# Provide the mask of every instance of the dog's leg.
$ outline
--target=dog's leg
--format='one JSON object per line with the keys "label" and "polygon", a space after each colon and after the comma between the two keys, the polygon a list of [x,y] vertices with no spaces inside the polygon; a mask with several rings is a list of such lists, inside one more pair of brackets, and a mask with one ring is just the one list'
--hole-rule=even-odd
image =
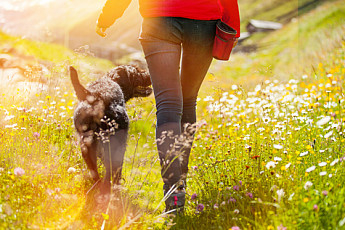
{"label": "dog's leg", "polygon": [[110,193],[111,185],[111,180],[115,184],[119,184],[121,178],[122,168],[126,146],[127,139],[128,133],[128,129],[120,129],[115,132],[115,134],[109,137],[109,142],[103,143],[104,151],[104,162],[106,170],[106,174],[104,180],[103,193]]}
{"label": "dog's leg", "polygon": [[82,155],[86,163],[91,175],[91,176],[95,183],[96,182],[100,179],[97,168],[97,153],[98,147],[97,140],[94,140],[92,143],[88,144],[82,141],[81,144],[81,149]]}

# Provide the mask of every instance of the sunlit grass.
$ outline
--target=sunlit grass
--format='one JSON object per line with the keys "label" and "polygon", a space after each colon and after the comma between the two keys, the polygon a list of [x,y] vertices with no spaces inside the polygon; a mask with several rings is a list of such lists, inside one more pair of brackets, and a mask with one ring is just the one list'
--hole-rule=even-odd
{"label": "sunlit grass", "polygon": [[[200,217],[192,214],[178,224],[187,228],[184,224],[192,219],[207,218],[208,221],[199,222],[197,226],[209,228],[213,225],[221,225],[223,229],[236,225],[242,228],[266,229],[271,225],[275,228],[281,225],[289,228],[312,229],[333,229],[344,224],[343,176],[344,138],[343,130],[344,122],[344,96],[342,92],[344,84],[344,46],[330,61],[330,65],[319,65],[316,75],[304,77],[298,80],[291,80],[285,83],[274,81],[267,81],[259,85],[251,92],[245,92],[237,86],[232,86],[233,90],[219,93],[203,99],[208,104],[203,114],[204,122],[199,131],[192,159],[191,193],[199,194],[196,200],[191,201],[192,213],[195,213],[196,204],[201,203],[205,205],[204,213]],[[309,180],[313,185],[305,190],[305,185]],[[332,213],[332,218],[327,220],[327,213]]]}
{"label": "sunlit grass", "polygon": [[[72,65],[77,67],[81,66],[83,71],[88,73],[92,70],[93,71],[100,71],[109,70],[114,66],[109,60],[101,59],[93,57],[89,50],[87,46],[79,49],[75,52],[61,45],[35,41],[24,39],[20,37],[12,36],[4,33],[0,30],[0,43],[1,41],[0,49],[7,48],[12,48],[19,54],[15,54],[23,58],[28,59],[34,64],[43,63],[55,72],[65,70],[61,68],[67,65]],[[89,64],[92,63],[92,66]]]}
{"label": "sunlit grass", "polygon": [[[291,228],[332,228],[344,226],[344,188],[343,184],[344,170],[344,97],[343,93],[344,79],[344,57],[345,43],[330,57],[329,62],[318,65],[315,75],[285,82],[266,81],[249,91],[235,85],[226,91],[219,90],[208,96],[200,98],[199,126],[191,158],[187,192],[191,195],[195,193],[193,199],[188,199],[185,215],[175,219],[176,229],[210,228],[217,226],[226,229],[235,226],[245,229],[275,229],[279,226]],[[88,217],[84,212],[85,194],[91,185],[87,170],[80,154],[71,119],[76,100],[69,86],[54,87],[54,93],[42,92],[24,103],[7,103],[6,95],[1,95],[0,115],[1,119],[1,175],[1,227],[36,228],[74,226],[78,228],[100,228],[103,222],[112,218],[101,212]],[[162,198],[162,185],[160,177],[160,168],[154,142],[154,101],[150,98],[132,101],[127,105],[132,122],[125,162],[123,195],[125,214],[121,223],[112,223],[118,227],[138,216],[131,226],[139,229],[154,226],[163,228],[172,223],[158,216],[164,207],[153,213]],[[197,206],[204,205],[203,211],[197,211]]]}
{"label": "sunlit grass", "polygon": [[[163,196],[159,162],[155,144],[155,113],[153,97],[132,100],[126,105],[131,119],[130,134],[125,158],[121,199],[112,203],[116,209],[107,213],[105,208],[87,207],[86,193],[92,185],[89,174],[80,152],[72,121],[73,112],[76,101],[66,70],[67,65],[72,64],[80,68],[82,81],[89,81],[97,76],[90,74],[90,59],[83,54],[75,54],[70,51],[57,51],[62,47],[49,47],[47,53],[40,54],[43,45],[2,35],[2,39],[22,52],[30,47],[30,54],[52,63],[51,80],[47,90],[28,95],[19,91],[10,96],[0,93],[0,228],[5,229],[57,229],[100,229],[103,224],[108,228],[118,229],[127,225],[133,229],[164,229],[169,228],[182,229],[244,229],[342,229],[345,225],[345,193],[344,182],[345,140],[344,136],[345,114],[344,82],[345,70],[345,42],[338,40],[341,29],[333,27],[338,44],[327,47],[318,54],[323,56],[321,62],[313,62],[313,68],[309,68],[305,75],[282,80],[262,78],[270,70],[258,68],[261,73],[248,74],[242,84],[226,85],[232,73],[243,67],[244,62],[208,76],[198,102],[198,127],[190,162],[190,170],[187,186],[188,195],[185,214],[176,218],[160,216],[164,208],[160,203]],[[101,69],[106,70],[112,66],[109,62],[91,59]],[[339,19],[340,11],[333,8],[332,15]],[[272,52],[265,58],[272,58]],[[246,61],[245,56],[237,57]],[[257,68],[252,64],[249,69]]]}

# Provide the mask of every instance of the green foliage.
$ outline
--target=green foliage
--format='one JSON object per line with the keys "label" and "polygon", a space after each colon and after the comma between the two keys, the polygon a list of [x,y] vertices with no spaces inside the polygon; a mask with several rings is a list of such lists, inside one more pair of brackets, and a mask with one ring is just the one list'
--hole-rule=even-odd
{"label": "green foliage", "polygon": [[[295,17],[280,30],[268,33],[258,33],[243,42],[242,46],[252,46],[257,47],[256,52],[246,55],[234,53],[231,59],[234,65],[226,65],[223,70],[225,75],[232,79],[250,78],[269,79],[273,77],[281,80],[306,74],[310,74],[312,70],[312,66],[316,63],[324,61],[326,54],[330,52],[336,47],[338,47],[342,39],[345,29],[343,25],[345,24],[345,7],[342,1],[331,1],[323,4],[318,7],[299,17]],[[259,19],[272,20],[268,18],[261,18]],[[292,1],[286,1],[287,4]],[[243,21],[242,24],[247,24]]]}
{"label": "green foliage", "polygon": [[34,58],[38,63],[43,61],[46,65],[48,61],[56,68],[60,66],[67,65],[82,66],[84,70],[89,71],[91,70],[86,67],[92,63],[92,70],[99,70],[109,69],[113,67],[113,65],[110,61],[93,57],[89,55],[88,50],[82,50],[78,52],[74,52],[71,50],[61,45],[22,39],[21,37],[11,36],[4,33],[0,31],[0,40],[1,44],[0,48],[7,47],[11,47],[24,56],[28,56]]}

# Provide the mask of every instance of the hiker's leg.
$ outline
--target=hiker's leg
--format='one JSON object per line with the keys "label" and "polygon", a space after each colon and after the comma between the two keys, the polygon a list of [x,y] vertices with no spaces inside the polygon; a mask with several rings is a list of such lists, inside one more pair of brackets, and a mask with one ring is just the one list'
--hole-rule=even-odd
{"label": "hiker's leg", "polygon": [[183,146],[183,159],[181,165],[182,174],[184,179],[187,177],[189,157],[194,137],[195,127],[190,126],[196,122],[196,103],[198,92],[208,70],[212,60],[212,50],[216,27],[216,21],[207,21],[193,20],[185,24],[184,31],[182,64],[181,73],[181,81],[183,97],[183,113],[181,122],[182,132],[186,126],[188,126],[185,138],[188,140],[188,145]]}
{"label": "hiker's leg", "polygon": [[182,97],[182,93],[179,72],[181,49],[178,25],[173,25],[173,18],[153,18],[147,19],[145,18],[143,24],[140,40],[143,48],[151,77],[156,102],[157,114],[157,120],[156,133],[157,147],[162,167],[162,176],[165,188],[168,189],[174,184],[178,182],[181,178],[181,173],[180,162],[178,158],[179,151],[174,148],[175,144],[175,136],[181,133]]}

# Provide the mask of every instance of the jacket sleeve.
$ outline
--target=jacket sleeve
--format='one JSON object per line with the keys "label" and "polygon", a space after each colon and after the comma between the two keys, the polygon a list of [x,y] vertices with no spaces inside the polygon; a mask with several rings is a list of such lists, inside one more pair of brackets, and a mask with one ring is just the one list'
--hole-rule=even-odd
{"label": "jacket sleeve", "polygon": [[240,37],[240,16],[239,12],[238,1],[236,0],[219,0],[222,10],[222,21],[224,22],[233,28],[237,31],[237,33],[236,37]]}
{"label": "jacket sleeve", "polygon": [[121,17],[131,2],[131,0],[107,0],[101,12],[97,21],[97,23],[98,27],[103,28],[107,28],[114,24],[115,20]]}

